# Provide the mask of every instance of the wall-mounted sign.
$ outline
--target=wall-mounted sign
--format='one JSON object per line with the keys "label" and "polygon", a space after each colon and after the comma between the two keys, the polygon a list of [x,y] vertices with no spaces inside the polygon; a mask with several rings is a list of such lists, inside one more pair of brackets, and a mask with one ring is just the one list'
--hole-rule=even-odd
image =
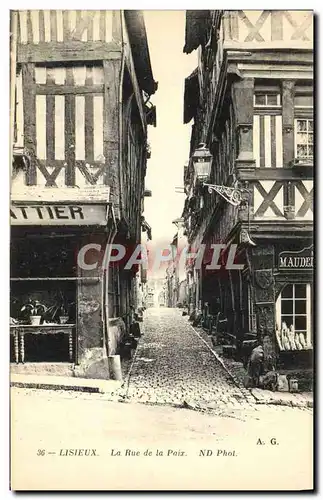
{"label": "wall-mounted sign", "polygon": [[107,221],[107,205],[103,204],[84,205],[72,204],[63,205],[58,204],[56,205],[12,205],[10,209],[10,219],[12,225],[99,225],[106,225]]}
{"label": "wall-mounted sign", "polygon": [[278,257],[278,269],[282,270],[305,269],[313,269],[314,263],[313,249],[313,245],[303,249],[299,251],[285,251],[280,253]]}

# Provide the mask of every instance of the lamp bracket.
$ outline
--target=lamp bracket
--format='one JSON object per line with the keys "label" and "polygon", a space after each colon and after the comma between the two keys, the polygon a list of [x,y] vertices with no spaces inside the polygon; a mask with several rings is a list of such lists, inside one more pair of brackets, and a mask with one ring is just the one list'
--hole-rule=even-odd
{"label": "lamp bracket", "polygon": [[241,190],[237,188],[224,186],[220,185],[215,185],[211,184],[203,183],[203,186],[207,186],[208,187],[208,191],[211,195],[212,191],[214,191],[222,196],[225,200],[231,204],[231,205],[236,206],[240,205],[240,204],[242,200],[242,192]]}

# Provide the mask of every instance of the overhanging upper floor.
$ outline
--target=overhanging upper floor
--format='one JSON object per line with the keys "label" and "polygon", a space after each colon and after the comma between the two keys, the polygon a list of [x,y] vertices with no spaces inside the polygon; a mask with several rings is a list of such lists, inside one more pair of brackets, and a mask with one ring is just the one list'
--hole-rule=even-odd
{"label": "overhanging upper floor", "polygon": [[[121,153],[124,127],[122,113],[123,107],[128,105],[129,95],[133,96],[141,129],[142,145],[144,149],[148,123],[153,120],[145,117],[149,111],[143,100],[156,91],[157,85],[153,78],[143,16],[141,11],[102,11],[22,10],[12,12],[12,39],[16,40],[17,52],[12,48],[12,62],[17,71],[11,85],[15,87],[14,134],[14,157],[11,189],[12,199],[17,199],[32,188],[37,188],[40,194],[53,192],[56,197],[66,189],[74,188],[79,198],[89,192],[89,198],[105,196],[106,190],[111,188],[111,196],[120,190],[118,170],[123,168]],[[127,80],[127,94],[123,91]]]}

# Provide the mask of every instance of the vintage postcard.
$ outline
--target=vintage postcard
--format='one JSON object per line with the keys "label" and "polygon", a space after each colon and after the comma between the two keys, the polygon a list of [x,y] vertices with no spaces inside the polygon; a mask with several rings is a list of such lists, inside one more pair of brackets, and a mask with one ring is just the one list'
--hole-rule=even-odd
{"label": "vintage postcard", "polygon": [[10,10],[10,174],[11,178],[10,317],[11,487],[13,491],[244,491],[313,491],[313,363],[315,346],[314,313],[313,181],[314,177],[313,12],[309,10],[30,10]]}

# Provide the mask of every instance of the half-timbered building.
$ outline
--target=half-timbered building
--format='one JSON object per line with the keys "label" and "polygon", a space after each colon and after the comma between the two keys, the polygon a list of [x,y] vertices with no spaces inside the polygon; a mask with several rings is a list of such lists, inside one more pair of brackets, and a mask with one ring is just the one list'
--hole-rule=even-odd
{"label": "half-timbered building", "polygon": [[[260,338],[269,357],[278,362],[297,367],[308,366],[312,357],[313,337],[313,288],[312,283],[313,261],[313,65],[313,13],[309,11],[187,11],[185,53],[198,50],[198,67],[185,81],[184,123],[193,120],[189,166],[184,171],[184,183],[187,197],[183,214],[191,247],[197,249],[202,242],[209,250],[213,243],[238,244],[236,263],[244,268],[240,270],[206,270],[210,259],[207,253],[201,270],[189,269],[190,307],[200,313],[206,309],[214,317],[220,317],[225,326],[225,330],[238,352],[252,339]],[[196,178],[192,156],[200,143],[205,143],[213,158],[208,184],[239,189],[242,199],[241,203],[231,204],[215,190],[209,190]]]}
{"label": "half-timbered building", "polygon": [[13,159],[11,189],[11,222],[12,226],[11,251],[11,329],[13,344],[12,361],[26,366],[32,362],[42,361],[42,369],[54,369],[44,362],[59,363],[54,370],[79,376],[109,378],[107,358],[118,353],[120,342],[134,320],[136,278],[137,267],[128,270],[116,265],[110,266],[106,245],[113,242],[125,245],[128,254],[140,243],[147,157],[147,124],[156,124],[155,109],[148,99],[157,89],[152,72],[143,15],[141,11],[99,11],[26,10],[11,13],[11,55],[14,96]]}

